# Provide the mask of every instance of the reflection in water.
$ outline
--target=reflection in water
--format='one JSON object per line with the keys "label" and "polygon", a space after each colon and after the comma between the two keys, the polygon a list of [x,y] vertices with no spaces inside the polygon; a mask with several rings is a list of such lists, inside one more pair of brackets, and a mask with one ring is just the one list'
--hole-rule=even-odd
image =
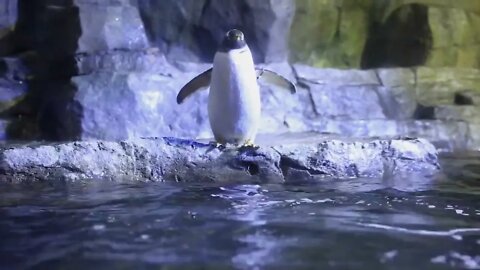
{"label": "reflection in water", "polygon": [[255,185],[215,186],[169,183],[134,183],[118,184],[107,182],[96,183],[0,185],[0,269],[28,268],[41,269],[107,269],[157,269],[164,266],[174,269],[309,269],[316,268],[367,269],[396,268],[401,269],[428,269],[440,267],[444,269],[480,269],[480,201],[478,197],[478,178],[452,177],[460,171],[463,175],[473,175],[477,170],[470,159],[449,159],[447,175],[439,181],[417,176],[393,176],[387,179],[325,180],[319,183]]}
{"label": "reflection in water", "polygon": [[241,236],[238,240],[246,245],[246,248],[242,248],[232,259],[233,264],[242,269],[254,269],[265,264],[275,256],[275,251],[279,251],[286,240],[280,241],[275,237],[268,234],[268,230],[261,228],[268,223],[266,218],[262,217],[265,211],[269,208],[282,203],[279,201],[270,201],[268,197],[261,193],[267,190],[261,190],[261,186],[257,185],[242,185],[232,188],[221,188],[222,192],[218,194],[213,194],[211,196],[223,198],[230,201],[233,208],[232,219],[247,223],[250,227],[249,232]]}

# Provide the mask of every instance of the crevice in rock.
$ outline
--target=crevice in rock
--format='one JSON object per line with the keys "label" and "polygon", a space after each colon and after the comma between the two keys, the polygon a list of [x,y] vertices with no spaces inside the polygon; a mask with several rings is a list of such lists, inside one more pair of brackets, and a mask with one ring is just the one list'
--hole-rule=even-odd
{"label": "crevice in rock", "polygon": [[414,85],[415,89],[417,89],[418,83],[418,77],[417,70],[418,72],[417,68],[412,68],[412,70],[414,77]]}
{"label": "crevice in rock", "polygon": [[342,15],[342,10],[341,6],[338,6],[337,9],[337,13],[336,28],[334,36],[334,39],[338,39],[340,38],[341,30]]}
{"label": "crevice in rock", "polygon": [[379,73],[378,69],[375,69],[374,72],[375,75],[380,85],[380,86],[384,86],[384,83]]}
{"label": "crevice in rock", "polygon": [[[456,92],[454,98],[454,104],[457,105],[465,106],[468,105],[475,105],[474,102],[473,98],[467,94],[460,92]],[[468,93],[468,90],[467,91]]]}
{"label": "crevice in rock", "polygon": [[247,172],[249,175],[254,176],[259,174],[260,173],[260,169],[259,165],[253,162],[249,161],[237,160],[235,160],[230,163],[227,165],[231,168],[235,170],[239,170]]}
{"label": "crevice in rock", "polygon": [[435,119],[435,108],[432,106],[427,106],[419,104],[418,103],[417,107],[414,112],[413,117],[414,119],[423,120],[431,120]]}
{"label": "crevice in rock", "polygon": [[305,171],[312,176],[321,175],[326,175],[326,173],[320,170],[309,168],[301,164],[297,161],[287,156],[280,154],[279,168],[283,174],[284,178],[287,176],[290,169],[293,169],[301,171]]}
{"label": "crevice in rock", "polygon": [[296,67],[291,66],[292,72],[297,84],[300,88],[304,88],[307,91],[310,103],[311,106],[315,115],[318,116],[320,115],[316,107],[316,105],[311,91],[311,87],[302,79],[295,68]]}
{"label": "crevice in rock", "polygon": [[259,165],[252,162],[243,162],[247,167],[247,171],[248,171],[250,175],[254,176],[259,174],[260,170]]}

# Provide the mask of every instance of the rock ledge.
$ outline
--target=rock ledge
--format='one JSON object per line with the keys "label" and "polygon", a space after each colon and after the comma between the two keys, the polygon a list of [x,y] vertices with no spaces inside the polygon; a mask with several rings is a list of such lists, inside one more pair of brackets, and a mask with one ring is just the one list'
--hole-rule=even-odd
{"label": "rock ledge", "polygon": [[87,141],[54,143],[4,144],[0,146],[0,181],[12,182],[62,180],[72,181],[79,180],[96,180],[103,179],[119,181],[124,180],[203,182],[277,182],[320,179],[328,177],[343,178],[373,177],[409,173],[431,175],[439,170],[437,152],[434,146],[424,139],[410,138],[396,138],[382,139],[370,138],[354,139],[322,134],[308,133],[304,134],[290,134],[260,137],[258,141],[260,149],[218,149],[206,143],[175,138],[149,138],[118,142],[100,141]]}

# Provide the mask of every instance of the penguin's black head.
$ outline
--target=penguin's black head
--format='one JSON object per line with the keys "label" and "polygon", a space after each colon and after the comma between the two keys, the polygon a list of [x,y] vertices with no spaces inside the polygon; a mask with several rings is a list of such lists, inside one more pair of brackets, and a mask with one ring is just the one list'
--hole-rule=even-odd
{"label": "penguin's black head", "polygon": [[236,29],[231,29],[233,30],[229,30],[225,35],[224,38],[220,47],[220,50],[224,52],[228,52],[229,50],[238,49],[242,48],[246,46],[246,41],[245,43],[244,35],[241,31]]}

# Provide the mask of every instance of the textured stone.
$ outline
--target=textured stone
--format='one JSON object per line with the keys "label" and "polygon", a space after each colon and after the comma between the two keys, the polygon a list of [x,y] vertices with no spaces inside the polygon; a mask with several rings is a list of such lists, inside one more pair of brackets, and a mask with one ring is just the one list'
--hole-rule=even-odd
{"label": "textured stone", "polygon": [[476,69],[458,68],[438,68],[420,67],[416,69],[417,95],[418,99],[423,105],[453,104],[455,100],[455,96],[457,92],[480,91],[480,70]]}
{"label": "textured stone", "polygon": [[420,0],[360,1],[346,1],[324,0],[315,1],[303,0],[296,0],[297,7],[290,38],[293,59],[316,67],[365,68],[388,67],[410,67],[424,65],[435,67],[449,66],[456,67],[478,68],[480,65],[478,48],[480,44],[480,6],[477,1]]}
{"label": "textured stone", "polygon": [[455,4],[448,7],[429,7],[429,24],[432,30],[434,43],[432,52],[427,63],[430,66],[448,66],[465,67],[469,68],[474,67],[478,68],[480,63],[478,59],[478,49],[480,45],[478,30],[480,24],[479,15],[468,10],[457,8]]}
{"label": "textured stone", "polygon": [[320,69],[298,64],[293,66],[299,83],[309,89],[316,113],[322,117],[329,117],[337,119],[384,119],[386,117],[380,103],[378,92],[380,85],[378,78],[373,70],[368,71],[354,70],[324,69]]}
{"label": "textured stone", "polygon": [[7,113],[7,111],[17,104],[26,94],[27,90],[25,85],[21,83],[13,81],[4,80],[0,79],[0,115],[3,115]]}
{"label": "textured stone", "polygon": [[13,27],[16,22],[17,18],[17,10],[18,0],[3,0],[0,4],[0,29],[9,28]]}
{"label": "textured stone", "polygon": [[321,85],[311,84],[309,87],[316,110],[317,113],[322,117],[327,117],[337,119],[353,120],[352,119],[358,120],[362,119],[366,120],[373,119],[384,119],[386,118],[377,93],[377,87],[365,86],[351,86]]}
{"label": "textured stone", "polygon": [[77,71],[75,75],[83,75],[101,71],[107,72],[111,71],[120,72],[147,72],[170,76],[177,71],[175,67],[168,63],[164,55],[155,49],[151,49],[147,50],[112,51],[94,54],[81,54],[76,56],[76,63]]}
{"label": "textured stone", "polygon": [[[60,128],[55,128],[55,133],[46,136],[53,139],[101,139],[116,140],[165,135],[189,138],[202,138],[211,137],[207,111],[207,99],[208,91],[200,91],[189,98],[181,105],[176,104],[176,96],[181,87],[192,78],[210,66],[197,65],[193,67],[182,67],[189,70],[185,72],[172,68],[168,69],[168,74],[137,72],[98,72],[83,76],[74,77],[69,84],[57,87],[60,94],[54,99],[47,99],[40,115],[41,124],[48,134],[52,130],[51,123],[56,123]],[[260,133],[270,133],[298,131],[304,131],[309,130],[304,121],[304,116],[313,114],[313,106],[301,106],[310,102],[309,92],[301,88],[295,96],[285,90],[263,83],[261,89],[262,107],[262,124],[260,128]],[[282,67],[270,68],[282,74]],[[283,65],[283,71],[289,65]],[[291,73],[291,68],[285,71]]]}
{"label": "textured stone", "polygon": [[170,138],[148,139],[139,139],[131,141],[117,142],[95,141],[48,144],[2,145],[0,152],[0,180],[12,182],[27,181],[89,180],[108,179],[117,181],[128,180],[218,182],[274,182],[316,180],[327,177],[347,178],[358,177],[380,177],[387,173],[402,173],[413,171],[426,175],[435,174],[439,168],[436,150],[429,142],[419,139],[393,139],[389,140],[363,139],[346,139],[310,134],[281,137],[268,137],[259,149],[232,149],[220,150],[209,145],[192,141]]}
{"label": "textured stone", "polygon": [[22,47],[36,51],[48,59],[55,59],[68,56],[72,56],[76,53],[88,52],[89,53],[119,49],[143,49],[149,47],[147,37],[137,8],[126,1],[98,1],[77,0],[73,1],[24,1],[19,9],[19,20],[17,30],[17,41]]}
{"label": "textured stone", "polygon": [[349,137],[377,137],[381,138],[398,136],[417,137],[423,138],[428,140],[434,144],[440,152],[465,151],[475,145],[472,142],[480,142],[474,138],[479,136],[473,132],[473,129],[469,129],[469,125],[476,127],[474,123],[470,124],[464,121],[448,120],[414,120],[410,119],[402,120],[339,120],[325,119],[309,122],[309,127],[317,132]]}
{"label": "textured stone", "polygon": [[473,105],[480,106],[480,91],[473,91],[469,90],[471,91],[463,91],[457,92],[455,93],[454,102],[457,105]]}
{"label": "textured stone", "polygon": [[344,86],[372,85],[380,85],[380,82],[374,70],[343,69],[339,69],[327,68],[321,69],[301,64],[295,64],[294,68],[297,78],[302,81],[318,84],[345,85]]}
{"label": "textured stone", "polygon": [[136,7],[126,4],[129,1],[125,1],[120,5],[98,5],[98,1],[92,1],[92,3],[84,4],[78,4],[82,33],[78,43],[78,52],[91,52],[104,51],[118,49],[127,49],[131,50],[148,48],[149,45],[143,23],[140,17],[139,11]]}
{"label": "textured stone", "polygon": [[9,55],[15,52],[16,49],[14,36],[13,31],[9,28],[2,28],[4,29],[0,29],[0,56],[4,56]]}
{"label": "textured stone", "polygon": [[294,60],[318,67],[359,67],[361,62],[363,48],[367,38],[368,28],[368,11],[372,1],[346,1],[342,2],[336,1],[317,1],[305,0],[307,1],[296,0],[296,14],[293,22],[290,39],[290,45],[292,49],[292,56]]}
{"label": "textured stone", "polygon": [[459,84],[469,82],[475,83],[480,81],[480,70],[471,68],[460,68],[442,67],[438,68],[426,67],[417,67],[415,70],[417,83],[432,83],[449,82],[454,81]]}
{"label": "textured stone", "polygon": [[389,87],[407,86],[414,85],[416,82],[414,69],[404,68],[383,68],[381,69],[377,69],[376,72],[382,86]]}
{"label": "textured stone", "polygon": [[330,134],[335,134],[339,136],[354,137],[392,137],[400,135],[404,135],[401,122],[394,120],[383,119],[379,120],[372,119],[368,120],[342,120],[323,119],[310,123],[313,131]]}
{"label": "textured stone", "polygon": [[442,106],[438,106],[434,108],[434,118],[441,120],[453,120],[464,121],[473,123],[480,124],[480,107],[476,106],[472,106],[464,105],[466,106],[448,105],[444,105]]}
{"label": "textured stone", "polygon": [[417,97],[416,95],[415,86],[406,84],[408,85],[403,86],[387,87],[381,87],[375,88],[379,96],[379,101],[387,118],[401,120],[410,119],[414,118],[418,107]]}
{"label": "textured stone", "polygon": [[211,1],[199,0],[166,0],[162,1],[150,0],[139,0],[138,5],[150,37],[153,43],[167,53],[170,59],[211,61],[218,46],[227,30],[237,27],[245,33],[247,42],[251,48],[256,62],[286,61],[288,54],[288,38],[290,26],[294,13],[294,0],[267,0],[263,1],[249,0],[244,1],[228,0],[215,0]]}
{"label": "textured stone", "polygon": [[57,130],[57,134],[49,136],[53,139],[90,139],[97,138],[111,140],[119,140],[145,136],[158,136],[164,134],[176,136],[209,135],[208,119],[206,117],[206,102],[207,92],[203,91],[191,97],[182,106],[176,105],[176,96],[179,90],[189,79],[194,77],[197,73],[184,74],[180,77],[171,77],[147,73],[122,73],[99,72],[89,75],[73,77],[70,85],[66,85],[67,89],[61,90],[65,93],[63,98],[53,99],[45,104],[41,119],[44,126],[56,121],[61,128]]}
{"label": "textured stone", "polygon": [[467,123],[460,121],[427,120],[420,121],[419,119],[415,121],[410,121],[406,122],[405,134],[415,137],[426,138],[430,141],[441,151],[452,151],[459,150],[463,151],[469,148],[468,142],[470,141],[471,134]]}
{"label": "textured stone", "polygon": [[[451,89],[451,82],[440,81],[436,84],[433,69],[425,69],[421,84],[416,87],[408,80],[404,86],[398,86],[402,79],[396,80],[395,71],[399,73],[398,78],[411,78],[411,69],[393,69],[370,71],[318,69],[297,65],[293,68],[286,63],[259,65],[273,70],[298,83],[298,91],[295,95],[271,85],[261,83],[262,113],[260,134],[314,131],[333,133],[346,136],[376,136],[417,135],[433,141],[441,149],[458,150],[468,148],[467,142],[471,136],[463,119],[472,122],[473,118],[446,112],[440,117],[436,117],[435,108],[450,107],[457,93]],[[211,138],[206,107],[207,91],[200,91],[181,105],[175,104],[175,96],[184,83],[212,65],[177,61],[170,64],[157,51],[131,51],[81,56],[77,60],[79,71],[88,75],[74,77],[69,83],[49,83],[35,88],[49,93],[40,104],[39,126],[44,138],[55,139],[98,139],[119,140],[155,136],[173,136],[185,138]],[[23,119],[14,126],[21,132],[32,130],[32,123]],[[462,71],[455,83],[461,85],[465,81],[473,81],[474,76]],[[476,92],[472,90],[461,92],[472,96]],[[443,99],[441,93],[443,88],[445,95]],[[22,122],[29,128],[22,128]],[[451,69],[446,74],[452,75]],[[107,72],[112,69],[118,72]],[[423,119],[414,122],[415,118]]]}
{"label": "textured stone", "polygon": [[8,127],[10,123],[8,120],[0,119],[0,140],[6,140],[8,137]]}
{"label": "textured stone", "polygon": [[480,151],[480,124],[478,123],[472,123],[470,124],[469,125],[469,129],[470,135],[468,143],[469,143],[468,147],[466,148],[472,151]]}
{"label": "textured stone", "polygon": [[[310,130],[309,123],[304,119],[315,117],[315,113],[311,98],[308,90],[303,88],[297,88],[297,93],[293,95],[290,92],[275,86],[260,82],[261,90],[262,113],[259,133],[301,132]],[[258,66],[274,71],[295,83],[296,83],[296,78],[291,67],[287,62],[279,63]]]}

